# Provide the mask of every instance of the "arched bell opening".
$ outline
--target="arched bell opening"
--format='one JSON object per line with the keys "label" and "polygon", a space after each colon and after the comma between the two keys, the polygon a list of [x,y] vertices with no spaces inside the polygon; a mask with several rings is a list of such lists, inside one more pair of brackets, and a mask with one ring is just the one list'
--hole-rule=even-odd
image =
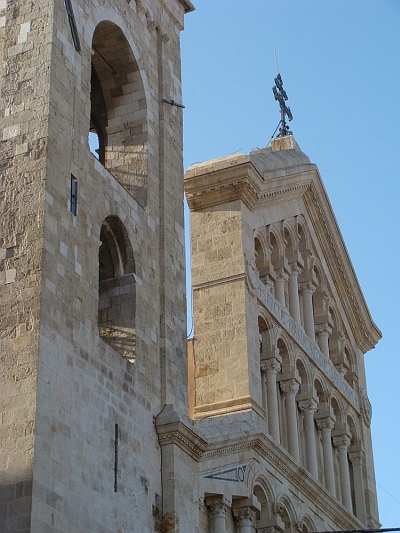
{"label": "arched bell opening", "polygon": [[147,196],[148,148],[148,113],[144,87],[140,70],[130,45],[122,30],[112,22],[104,21],[97,26],[93,36],[92,45],[90,108],[89,147],[93,154],[141,205],[145,205]]}
{"label": "arched bell opening", "polygon": [[99,289],[98,328],[100,337],[115,350],[133,364],[135,360],[136,330],[135,326],[136,300],[136,292],[133,254],[125,227],[117,217],[107,217],[102,226],[100,236],[101,244],[99,250]]}

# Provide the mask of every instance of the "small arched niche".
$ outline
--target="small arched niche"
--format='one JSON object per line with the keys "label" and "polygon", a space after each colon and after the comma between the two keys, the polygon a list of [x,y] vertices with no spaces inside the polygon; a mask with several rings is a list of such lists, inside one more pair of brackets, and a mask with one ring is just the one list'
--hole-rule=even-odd
{"label": "small arched niche", "polygon": [[147,106],[143,82],[138,65],[128,41],[120,28],[112,22],[103,21],[96,28],[93,36],[92,47],[89,142],[90,150],[131,195],[143,206],[146,202],[147,184],[148,120]]}
{"label": "small arched niche", "polygon": [[135,361],[136,330],[135,325],[136,298],[133,253],[126,230],[118,217],[109,216],[105,219],[101,228],[100,238],[101,244],[99,250],[99,293],[98,324],[99,334],[102,339],[131,363]]}

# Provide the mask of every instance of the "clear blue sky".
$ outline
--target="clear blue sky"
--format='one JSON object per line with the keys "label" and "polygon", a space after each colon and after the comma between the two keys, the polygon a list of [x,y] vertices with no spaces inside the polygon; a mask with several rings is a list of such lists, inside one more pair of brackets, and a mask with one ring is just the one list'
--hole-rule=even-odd
{"label": "clear blue sky", "polygon": [[371,314],[384,335],[377,347],[366,355],[368,391],[373,407],[372,429],[381,523],[383,527],[400,527],[400,400],[399,396],[400,382],[399,334],[400,330],[400,241],[398,228],[400,223],[400,108],[400,0],[304,0],[271,1],[265,0],[195,0],[196,11],[187,15],[182,40],[182,66],[184,101],[184,152],[185,166],[240,151],[245,153],[266,146],[279,121],[279,111],[271,90],[276,72],[274,52],[276,46],[279,67],[294,118],[290,125],[301,148],[319,168]]}

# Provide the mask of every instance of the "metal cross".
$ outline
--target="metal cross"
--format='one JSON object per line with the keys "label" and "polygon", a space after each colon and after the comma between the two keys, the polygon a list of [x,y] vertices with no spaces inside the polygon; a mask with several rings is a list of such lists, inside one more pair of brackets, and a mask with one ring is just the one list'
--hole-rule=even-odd
{"label": "metal cross", "polygon": [[282,137],[287,135],[291,135],[292,133],[286,123],[285,117],[287,116],[290,122],[293,118],[290,108],[285,103],[288,98],[286,93],[283,87],[283,82],[280,74],[278,73],[277,77],[274,80],[276,85],[272,88],[274,95],[275,99],[279,102],[281,114],[281,119],[279,125],[279,132],[278,137]]}

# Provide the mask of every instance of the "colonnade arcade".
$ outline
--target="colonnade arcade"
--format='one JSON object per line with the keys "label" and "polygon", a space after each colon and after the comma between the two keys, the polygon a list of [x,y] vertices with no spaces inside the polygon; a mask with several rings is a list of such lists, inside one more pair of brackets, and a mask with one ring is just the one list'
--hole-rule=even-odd
{"label": "colonnade arcade", "polygon": [[205,503],[209,510],[210,524],[210,530],[214,533],[227,533],[227,524],[230,514],[236,524],[235,532],[242,533],[290,533],[294,532],[305,533],[318,530],[314,520],[308,515],[296,510],[289,496],[285,493],[275,496],[273,490],[263,476],[255,480],[251,498],[238,499],[231,501],[221,495],[214,495],[206,498]]}
{"label": "colonnade arcade", "polygon": [[[362,521],[366,520],[363,474],[364,457],[359,415],[355,405],[341,392],[315,363],[292,335],[277,323],[260,301],[257,315],[260,347],[260,366],[263,408],[269,434],[278,443],[317,480],[323,485],[330,494]],[[254,232],[255,261],[260,281],[272,296],[306,334],[312,343],[316,343],[321,353],[340,381],[347,380],[343,387],[351,387],[356,393],[357,383],[356,358],[341,321],[337,306],[331,294],[319,260],[314,254],[304,220],[300,217],[295,217]]]}
{"label": "colonnade arcade", "polygon": [[323,266],[314,252],[305,220],[302,216],[296,216],[256,230],[254,237],[255,264],[261,281],[269,293],[279,302],[282,307],[287,309],[296,324],[302,327],[311,341],[316,342],[323,355],[333,363],[337,369],[354,389],[357,376],[356,361],[335,301],[329,289]]}

